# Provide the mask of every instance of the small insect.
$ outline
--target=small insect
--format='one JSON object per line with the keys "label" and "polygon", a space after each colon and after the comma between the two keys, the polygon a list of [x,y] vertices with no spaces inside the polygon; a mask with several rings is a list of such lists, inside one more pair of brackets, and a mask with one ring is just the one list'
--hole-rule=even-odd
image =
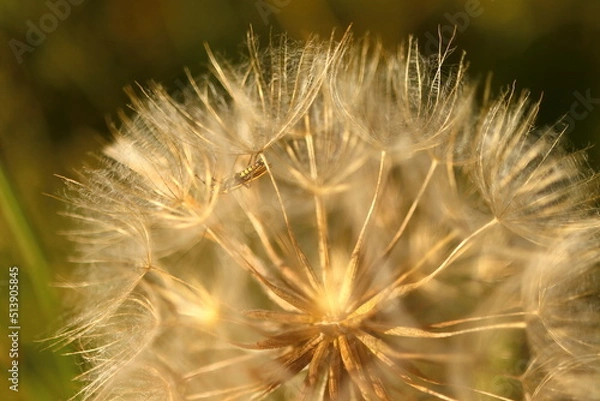
{"label": "small insect", "polygon": [[263,175],[268,171],[265,162],[261,159],[258,160],[249,165],[241,171],[229,177],[224,179],[220,185],[215,185],[214,182],[211,186],[214,192],[217,188],[219,193],[227,193],[242,186],[249,187],[251,182],[257,179]]}

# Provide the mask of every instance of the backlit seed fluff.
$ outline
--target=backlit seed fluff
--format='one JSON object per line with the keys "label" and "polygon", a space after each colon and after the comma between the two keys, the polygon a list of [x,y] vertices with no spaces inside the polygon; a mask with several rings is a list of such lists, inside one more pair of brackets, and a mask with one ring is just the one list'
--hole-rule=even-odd
{"label": "backlit seed fluff", "polygon": [[191,80],[189,90],[174,99],[157,83],[132,98],[133,116],[124,116],[97,167],[83,170],[78,180],[66,179],[69,214],[77,223],[71,234],[77,245],[78,266],[67,301],[73,317],[57,337],[80,348],[83,386],[76,398],[91,400],[567,400],[600,399],[600,316],[598,188],[582,154],[565,151],[559,131],[534,126],[537,105],[509,92],[495,100],[477,101],[476,89],[466,81],[463,61],[447,66],[448,48],[424,58],[414,40],[392,52],[373,39],[354,40],[347,33],[341,41],[312,39],[301,45],[283,38],[271,41],[264,51],[250,34],[246,61],[234,66],[210,54],[212,74]]}

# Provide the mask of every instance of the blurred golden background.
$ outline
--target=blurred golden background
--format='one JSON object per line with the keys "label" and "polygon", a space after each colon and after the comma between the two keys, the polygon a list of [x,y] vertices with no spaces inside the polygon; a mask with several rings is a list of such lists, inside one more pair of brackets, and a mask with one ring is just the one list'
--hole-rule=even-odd
{"label": "blurred golden background", "polygon": [[447,40],[456,26],[455,47],[466,52],[472,78],[482,81],[493,71],[492,88],[495,94],[514,84],[517,91],[529,87],[533,99],[543,98],[538,124],[552,124],[563,116],[571,142],[578,148],[590,146],[590,163],[598,170],[600,163],[600,133],[600,2],[595,0],[556,1],[538,0],[431,0],[419,2],[406,0],[250,0],[246,1],[200,0],[144,0],[54,0],[40,1],[2,0],[0,7],[0,149],[0,289],[0,327],[8,331],[7,286],[10,266],[19,266],[20,299],[19,393],[9,391],[5,372],[11,361],[6,334],[0,341],[1,378],[0,400],[64,400],[76,393],[77,386],[70,381],[78,371],[76,357],[64,357],[48,348],[48,343],[39,341],[51,335],[60,325],[61,309],[56,297],[61,293],[56,288],[72,267],[68,261],[70,243],[60,234],[70,223],[58,214],[65,206],[46,194],[59,194],[63,184],[54,174],[75,177],[74,170],[91,160],[90,152],[98,152],[109,137],[106,120],[115,118],[117,110],[128,108],[123,86],[155,80],[175,92],[185,81],[184,66],[195,75],[207,71],[207,57],[203,44],[235,61],[244,50],[243,42],[250,24],[265,44],[270,33],[286,32],[299,40],[314,32],[328,38],[333,27],[343,32],[351,23],[356,35],[369,32],[382,38],[386,45],[394,46],[413,33],[427,52],[437,49],[438,31]]}

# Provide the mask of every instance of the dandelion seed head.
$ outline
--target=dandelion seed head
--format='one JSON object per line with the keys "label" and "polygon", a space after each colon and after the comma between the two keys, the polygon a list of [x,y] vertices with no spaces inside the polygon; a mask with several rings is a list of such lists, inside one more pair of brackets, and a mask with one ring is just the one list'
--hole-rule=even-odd
{"label": "dandelion seed head", "polygon": [[[212,74],[190,80],[190,89],[176,101],[157,83],[132,95],[133,117],[124,115],[97,169],[85,170],[78,181],[67,179],[69,214],[79,224],[72,234],[78,245],[79,270],[73,285],[73,320],[57,338],[79,344],[84,365],[82,399],[231,400],[396,400],[539,399],[552,391],[582,399],[580,390],[568,386],[576,376],[590,384],[597,368],[599,344],[592,335],[594,323],[574,325],[558,316],[567,312],[596,322],[594,285],[598,250],[597,185],[581,154],[567,152],[554,131],[534,126],[536,107],[509,92],[495,101],[477,102],[462,59],[453,66],[446,63],[452,51],[446,46],[430,59],[419,55],[414,39],[392,52],[370,37],[356,40],[347,33],[341,41],[310,39],[305,45],[275,38],[261,51],[256,37],[248,36],[249,58],[234,66],[209,51]],[[571,272],[571,257],[582,255]]]}

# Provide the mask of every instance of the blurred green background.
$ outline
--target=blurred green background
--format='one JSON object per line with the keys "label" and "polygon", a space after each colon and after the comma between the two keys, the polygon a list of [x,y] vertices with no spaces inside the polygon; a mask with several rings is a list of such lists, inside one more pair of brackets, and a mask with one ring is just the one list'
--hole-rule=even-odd
{"label": "blurred green background", "polygon": [[[299,39],[316,32],[327,38],[333,27],[344,30],[351,23],[357,35],[368,31],[381,37],[391,47],[413,33],[427,49],[435,49],[439,26],[444,37],[449,37],[453,25],[457,26],[455,45],[466,52],[472,78],[483,80],[493,71],[492,87],[495,93],[513,84],[518,89],[531,88],[534,100],[543,97],[539,124],[551,124],[565,115],[572,144],[579,148],[590,145],[590,163],[598,169],[600,160],[600,134],[600,1],[494,0],[443,1],[273,0],[226,1],[220,0],[145,0],[54,0],[44,1],[0,0],[0,198],[2,209],[0,220],[0,356],[0,400],[65,400],[78,389],[71,379],[78,371],[78,358],[62,356],[41,341],[59,327],[62,312],[57,301],[60,291],[55,287],[69,275],[69,242],[60,234],[70,223],[57,214],[65,205],[43,194],[58,194],[63,184],[54,174],[74,177],[73,170],[91,160],[90,152],[98,152],[107,137],[106,118],[114,118],[118,109],[128,107],[122,88],[127,84],[157,80],[175,92],[185,80],[184,66],[196,74],[206,71],[207,59],[203,44],[208,43],[213,51],[235,60],[244,49],[243,43],[249,24],[260,37],[284,31]],[[6,376],[9,359],[7,296],[8,268],[14,264],[20,267],[20,393],[9,392]]]}

